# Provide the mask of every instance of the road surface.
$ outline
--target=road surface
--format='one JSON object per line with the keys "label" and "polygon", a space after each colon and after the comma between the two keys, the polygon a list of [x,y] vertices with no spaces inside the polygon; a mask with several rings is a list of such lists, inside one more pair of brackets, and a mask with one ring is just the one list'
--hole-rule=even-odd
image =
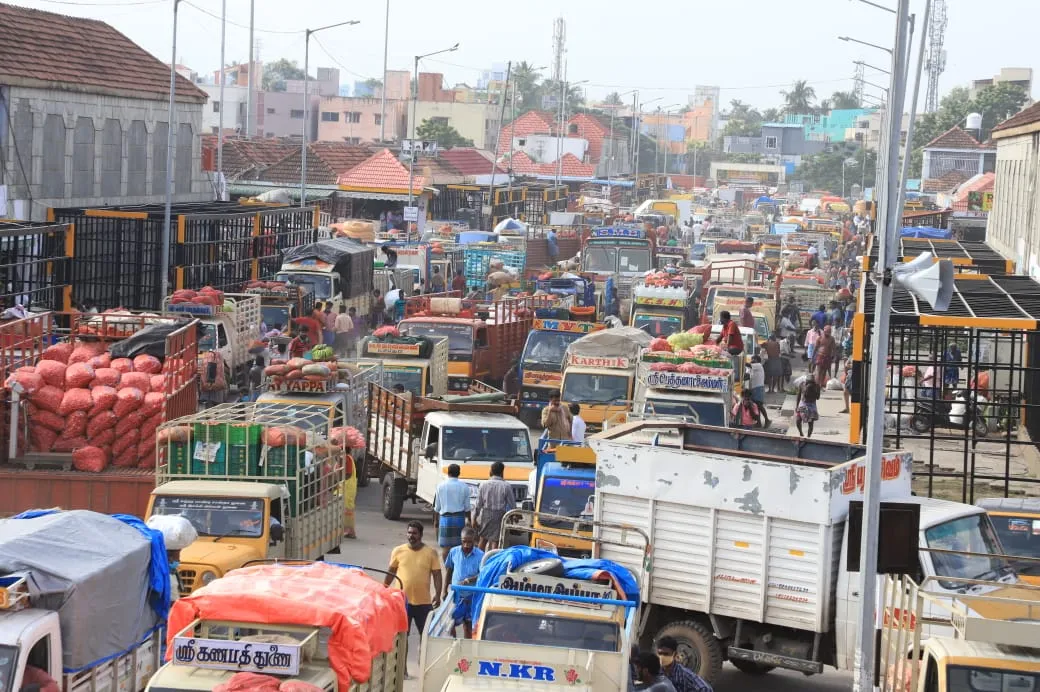
{"label": "road surface", "polygon": [[[358,539],[343,541],[341,555],[329,557],[341,562],[385,569],[393,547],[405,542],[405,523],[413,518],[422,521],[426,527],[425,536],[435,544],[437,534],[432,529],[430,512],[421,510],[420,505],[406,504],[400,521],[389,521],[382,516],[380,508],[380,487],[375,482],[367,488],[359,489],[356,514]],[[715,686],[715,692],[726,692],[753,689],[765,692],[837,692],[851,689],[851,676],[830,672],[820,676],[807,677],[801,674],[787,671],[775,671],[761,678],[751,678],[727,665]],[[404,692],[420,692],[419,675],[419,637],[413,631],[409,637],[409,673],[415,678],[405,682]]]}

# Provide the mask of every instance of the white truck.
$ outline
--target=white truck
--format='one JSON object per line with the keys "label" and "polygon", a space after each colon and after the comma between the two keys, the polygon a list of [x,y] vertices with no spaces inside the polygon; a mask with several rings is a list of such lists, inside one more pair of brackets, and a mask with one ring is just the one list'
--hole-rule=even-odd
{"label": "white truck", "polygon": [[232,391],[248,389],[249,371],[254,360],[249,351],[251,341],[258,339],[261,319],[261,298],[259,294],[247,293],[238,294],[226,293],[223,307],[192,303],[172,303],[170,298],[165,299],[163,309],[166,314],[190,315],[199,319],[199,329],[198,346],[200,354],[210,351],[218,351],[225,365],[226,380]]}
{"label": "white truck", "polygon": [[155,609],[159,593],[151,591],[148,576],[152,558],[152,542],[135,528],[111,516],[85,511],[57,511],[30,518],[13,518],[0,521],[0,690],[18,692],[38,683],[41,689],[52,678],[63,692],[141,692],[159,665],[166,603]]}
{"label": "white truck", "polygon": [[[857,566],[860,542],[854,502],[862,500],[865,470],[864,447],[748,432],[735,436],[729,430],[666,422],[643,421],[615,427],[588,440],[597,457],[595,520],[629,524],[648,533],[653,544],[654,566],[641,592],[645,607],[642,632],[647,639],[670,635],[679,641],[679,659],[710,682],[716,679],[725,659],[747,673],[761,674],[779,666],[808,674],[821,673],[825,665],[852,670],[861,598]],[[994,579],[1009,587],[1018,578],[1002,557],[956,558],[926,549],[969,550],[976,553],[1000,554],[1000,543],[982,508],[911,495],[912,457],[905,451],[885,452],[881,465],[881,501],[901,503],[897,508],[882,507],[882,526],[890,512],[919,511],[919,557],[912,569],[952,594],[964,586],[950,579]],[[656,430],[679,431],[682,445],[673,448],[629,441],[629,435]],[[637,548],[625,549],[605,542],[599,556],[631,567],[639,558]],[[906,552],[907,536],[890,537],[878,547],[879,563]],[[617,531],[604,529],[596,535],[619,539]],[[977,595],[984,596],[997,587],[977,587]]]}
{"label": "white truck", "polygon": [[366,467],[367,473],[381,475],[383,494],[382,510],[385,517],[392,520],[400,518],[404,500],[421,501],[432,506],[438,484],[447,479],[448,466],[458,464],[461,468],[461,479],[471,488],[471,506],[475,501],[480,483],[490,477],[490,465],[498,460],[505,464],[504,480],[511,484],[518,505],[525,499],[532,460],[529,430],[517,417],[518,408],[514,402],[503,401],[505,393],[475,381],[471,386],[472,394],[438,399],[416,396],[409,392],[398,394],[378,385],[370,385],[368,438]]}

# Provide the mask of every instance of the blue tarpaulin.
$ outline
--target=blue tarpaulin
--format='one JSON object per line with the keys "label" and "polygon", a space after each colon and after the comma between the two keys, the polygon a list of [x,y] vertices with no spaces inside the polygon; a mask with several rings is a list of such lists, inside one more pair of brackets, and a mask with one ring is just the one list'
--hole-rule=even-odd
{"label": "blue tarpaulin", "polygon": [[[483,588],[493,588],[497,586],[501,576],[529,562],[542,559],[560,557],[552,552],[523,546],[515,546],[503,550],[487,558],[480,570],[476,586]],[[598,572],[604,571],[613,575],[624,591],[623,597],[639,603],[639,586],[635,578],[629,570],[620,564],[608,560],[596,559],[563,559],[564,577],[575,579],[590,579]],[[472,597],[471,614],[472,621],[477,622],[484,594],[475,592]]]}
{"label": "blue tarpaulin", "polygon": [[901,237],[909,238],[939,239],[944,240],[952,238],[953,234],[952,230],[934,228],[932,227],[904,227],[901,232]]}

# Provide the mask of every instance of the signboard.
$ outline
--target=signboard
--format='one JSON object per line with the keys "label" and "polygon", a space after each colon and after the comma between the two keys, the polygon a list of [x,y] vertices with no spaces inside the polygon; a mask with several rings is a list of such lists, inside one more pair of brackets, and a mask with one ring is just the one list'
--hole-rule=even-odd
{"label": "signboard", "polygon": [[405,206],[403,209],[403,217],[404,221],[409,222],[418,222],[418,206]]}
{"label": "signboard", "polygon": [[636,295],[633,301],[639,305],[667,307],[681,308],[685,306],[686,302],[683,298],[668,298],[648,296],[642,296]]}
{"label": "signboard", "polygon": [[274,392],[318,393],[325,393],[333,390],[335,384],[335,380],[331,378],[327,380],[319,381],[301,380],[303,379],[291,380],[281,378],[270,380],[268,384],[268,390]]}
{"label": "signboard", "polygon": [[637,229],[614,227],[605,227],[592,230],[591,238],[632,238],[643,239],[646,237],[644,229]]}
{"label": "signboard", "polygon": [[530,371],[525,369],[523,373],[523,384],[532,386],[549,385],[559,386],[562,381],[562,374],[558,373],[538,371]]}
{"label": "signboard", "polygon": [[576,596],[590,598],[616,598],[616,593],[612,587],[605,585],[570,579],[513,573],[506,573],[500,577],[497,585],[499,589],[525,593]]}
{"label": "signboard", "polygon": [[796,233],[801,230],[801,226],[796,223],[774,223],[772,226],[772,233],[774,234],[781,235],[791,233]]}
{"label": "signboard", "polygon": [[294,645],[182,637],[175,637],[174,642],[173,663],[201,668],[291,676],[297,675],[300,669],[301,645]]}
{"label": "signboard", "polygon": [[421,156],[436,156],[438,152],[438,142],[430,140],[414,140],[406,139],[401,141],[401,150],[402,154],[415,154]]}
{"label": "signboard", "polygon": [[968,199],[967,201],[968,211],[975,212],[988,212],[992,210],[993,196],[993,191],[985,192],[973,191],[968,193]]}
{"label": "signboard", "polygon": [[617,368],[621,369],[630,367],[630,362],[628,358],[622,357],[598,357],[592,356],[570,355],[568,359],[569,364],[579,366],[609,368]]}
{"label": "signboard", "polygon": [[463,657],[455,664],[458,671],[465,675],[503,679],[522,680],[547,683],[576,684],[580,679],[577,669],[572,666],[561,668],[558,672],[556,668],[532,661],[488,659],[478,659],[473,662]]}
{"label": "signboard", "polygon": [[168,312],[184,313],[193,315],[210,316],[214,315],[217,311],[216,306],[202,304],[190,303],[180,303],[176,304],[170,304],[166,307]]}
{"label": "signboard", "polygon": [[720,375],[696,374],[662,371],[649,371],[645,377],[645,383],[647,387],[693,391],[703,391],[713,393],[726,393],[729,389],[729,377]]}
{"label": "signboard", "polygon": [[368,341],[365,346],[366,353],[373,354],[419,356],[421,344],[417,343],[404,343],[390,342]]}
{"label": "signboard", "polygon": [[575,321],[569,320],[541,319],[534,319],[532,328],[535,330],[545,330],[580,333],[586,334],[604,329],[606,325],[590,322]]}

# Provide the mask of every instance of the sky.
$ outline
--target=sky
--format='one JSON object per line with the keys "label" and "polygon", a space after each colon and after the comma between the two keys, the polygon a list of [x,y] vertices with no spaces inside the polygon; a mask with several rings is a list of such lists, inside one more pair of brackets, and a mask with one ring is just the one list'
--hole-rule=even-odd
{"label": "sky", "polygon": [[[524,0],[514,3],[490,3],[471,0],[390,0],[389,69],[412,69],[414,56],[460,44],[457,51],[424,59],[419,71],[444,73],[446,87],[462,81],[474,86],[482,71],[511,60],[545,67],[552,63],[554,18],[565,18],[567,80],[581,81],[590,101],[612,92],[639,89],[642,103],[660,97],[659,105],[685,104],[697,85],[719,85],[724,107],[735,98],[763,109],[781,104],[780,91],[798,79],[806,79],[820,98],[851,87],[855,59],[887,69],[890,55],[882,51],[837,40],[840,34],[883,45],[893,44],[894,15],[855,0],[670,0],[649,6],[615,0]],[[382,75],[385,0],[333,3],[326,0],[255,0],[255,24],[261,59],[268,62],[284,57],[304,65],[304,30],[355,19],[361,24],[330,29],[311,36],[310,66],[340,67],[342,84]],[[975,78],[992,77],[1003,67],[1040,67],[1034,30],[1040,23],[1040,3],[1036,0],[947,0],[949,21],[946,34],[947,68],[940,81],[940,95]],[[164,61],[171,59],[172,0],[4,0],[25,6],[106,21]],[[201,74],[211,74],[220,65],[221,0],[182,0],[179,11],[178,60]],[[249,0],[227,0],[226,63],[248,60]],[[866,80],[887,87],[887,75],[867,68]],[[911,10],[922,20],[925,0],[911,0]],[[877,96],[881,91],[868,85],[865,93]],[[873,0],[894,7],[896,0]]]}

